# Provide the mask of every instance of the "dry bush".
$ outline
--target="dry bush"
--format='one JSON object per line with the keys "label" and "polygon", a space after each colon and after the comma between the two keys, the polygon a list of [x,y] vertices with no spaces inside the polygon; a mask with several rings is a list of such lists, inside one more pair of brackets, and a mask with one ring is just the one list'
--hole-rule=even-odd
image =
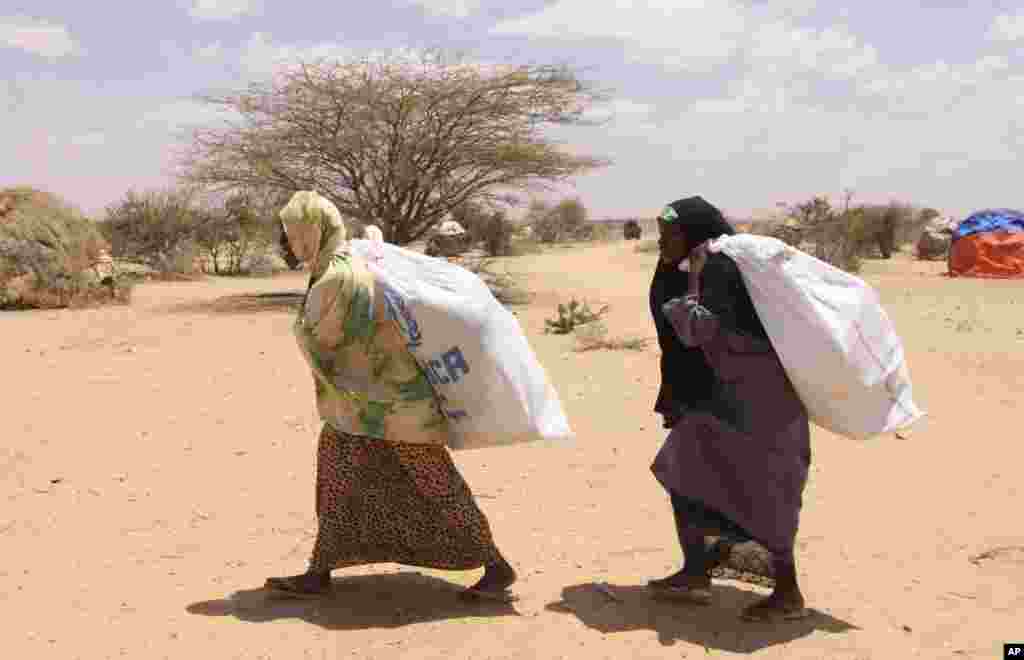
{"label": "dry bush", "polygon": [[461,265],[475,274],[483,280],[497,300],[506,306],[525,305],[531,301],[532,295],[519,284],[514,276],[506,271],[502,273],[494,272],[494,260],[489,258],[466,259]]}
{"label": "dry bush", "polygon": [[204,273],[219,275],[245,275],[252,261],[278,250],[288,263],[290,253],[282,243],[283,235],[275,215],[280,196],[264,192],[236,191],[220,197],[194,190],[181,188],[161,191],[129,192],[124,198],[107,209],[107,218],[102,227],[112,247],[113,256],[121,260],[142,264],[154,270],[160,279],[193,279]]}
{"label": "dry bush", "polygon": [[784,222],[777,223],[766,223],[752,227],[750,234],[761,235],[775,238],[792,247],[799,248],[803,241],[803,232],[801,228],[787,224]]}
{"label": "dry bush", "polygon": [[111,274],[105,277],[101,269],[106,243],[96,225],[55,195],[25,187],[0,190],[0,308],[16,309],[37,308],[57,308],[125,302],[130,298],[130,283]]}
{"label": "dry bush", "polygon": [[810,243],[815,257],[849,272],[859,272],[863,258],[880,257],[887,260],[910,236],[920,233],[921,217],[931,217],[934,211],[917,213],[910,205],[894,202],[884,205],[869,205],[851,206],[852,193],[848,191],[841,209],[835,208],[826,197],[819,196],[788,208],[789,215],[796,221],[794,226],[777,225],[771,234],[787,243],[798,247]]}
{"label": "dry bush", "polygon": [[910,210],[908,217],[896,227],[896,241],[897,245],[916,245],[918,241],[932,223],[937,219],[941,217],[941,213],[937,209],[927,207],[915,210]]}
{"label": "dry bush", "polygon": [[519,239],[512,239],[507,256],[511,256],[515,257],[539,254],[543,253],[543,248],[539,242],[532,238],[523,238]]}
{"label": "dry bush", "polygon": [[481,217],[476,227],[476,234],[483,246],[485,253],[491,256],[509,256],[512,246],[513,225],[503,210],[494,210]]}
{"label": "dry bush", "polygon": [[[840,269],[853,273],[860,272],[862,258],[868,241],[876,237],[871,228],[880,216],[863,207],[850,207],[848,202],[842,210],[833,207],[827,197],[819,196],[793,206],[790,210],[791,216],[795,218],[800,231],[799,238],[793,238],[801,244],[811,243],[815,257]],[[890,236],[876,238],[884,251],[891,245]]]}
{"label": "dry bush", "polygon": [[625,350],[644,351],[651,340],[647,338],[633,338],[609,337],[607,325],[600,319],[575,328],[576,345],[575,350],[579,352],[585,352],[597,350],[610,350],[614,351]]}
{"label": "dry bush", "polygon": [[123,199],[108,207],[106,219],[101,226],[111,246],[111,254],[116,259],[143,264],[160,273],[193,274],[198,268],[199,247],[194,241],[203,218],[197,209],[193,192],[180,189],[137,193],[130,190]]}
{"label": "dry bush", "polygon": [[193,241],[203,250],[203,271],[221,275],[246,275],[250,259],[261,254],[267,254],[276,241],[274,224],[261,217],[257,196],[247,192],[235,192],[220,200],[208,200],[195,209],[198,219]]}
{"label": "dry bush", "polygon": [[594,242],[604,243],[609,242],[615,239],[611,226],[605,223],[593,223],[586,225],[587,231],[578,238],[578,240],[584,240]]}
{"label": "dry bush", "polygon": [[587,229],[587,209],[578,198],[565,199],[553,206],[540,201],[532,202],[527,212],[526,222],[532,229],[534,238],[541,243],[553,243],[574,239],[579,240],[593,229]]}
{"label": "dry bush", "polygon": [[634,252],[642,254],[655,254],[660,252],[657,239],[647,239],[640,241],[634,248]]}
{"label": "dry bush", "polygon": [[595,234],[595,226],[588,223],[576,228],[567,238],[570,240],[577,242],[589,242],[594,240]]}

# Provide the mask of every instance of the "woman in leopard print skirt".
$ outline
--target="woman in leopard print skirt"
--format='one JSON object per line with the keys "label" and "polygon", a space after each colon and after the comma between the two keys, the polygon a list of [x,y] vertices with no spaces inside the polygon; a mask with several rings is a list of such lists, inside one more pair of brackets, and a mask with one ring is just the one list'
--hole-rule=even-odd
{"label": "woman in leopard print skirt", "polygon": [[301,575],[268,579],[267,588],[295,597],[321,596],[330,588],[330,571],[348,566],[388,562],[459,571],[485,566],[484,576],[464,593],[469,597],[508,600],[516,574],[495,546],[487,520],[446,451],[447,425],[426,375],[410,354],[398,323],[390,315],[365,264],[347,249],[345,228],[337,208],[316,193],[299,192],[280,214],[291,253],[311,265],[310,285],[295,327],[298,341],[314,375],[319,415],[325,421],[319,440],[316,487],[316,510],[319,528],[308,571]]}

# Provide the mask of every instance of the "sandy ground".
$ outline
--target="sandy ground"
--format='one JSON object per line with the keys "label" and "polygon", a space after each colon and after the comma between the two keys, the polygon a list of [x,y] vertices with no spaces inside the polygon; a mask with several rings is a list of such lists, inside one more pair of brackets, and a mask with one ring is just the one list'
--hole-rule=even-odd
{"label": "sandy ground", "polygon": [[[675,568],[680,559],[666,497],[648,470],[665,433],[650,410],[658,382],[656,344],[642,352],[572,352],[572,338],[542,334],[543,319],[571,295],[611,304],[608,324],[614,336],[654,336],[645,298],[655,258],[615,242],[508,260],[537,298],[517,313],[566,405],[580,440],[572,450],[523,446],[455,454],[457,462],[490,518],[498,543],[522,574],[514,606],[471,607],[456,600],[455,590],[478,576],[384,565],[336,572],[337,593],[325,602],[269,602],[258,589],[266,576],[302,571],[314,537],[313,478],[316,425],[310,378],[290,335],[292,295],[302,292],[304,275],[141,285],[130,308],[0,314],[3,440],[0,444],[0,603],[4,658],[474,658],[695,658],[736,656],[849,659],[1000,657],[1002,641],[1024,640],[1024,549],[1022,505],[1020,407],[1024,397],[1024,283],[943,279],[940,266],[903,258],[868,264],[866,277],[879,287],[907,347],[918,400],[931,417],[906,438],[885,437],[862,445],[814,430],[814,462],[799,539],[799,567],[814,616],[806,622],[774,626],[743,624],[735,615],[759,588],[722,581],[714,607],[699,609],[651,602],[640,585]],[[973,564],[970,557],[995,549],[988,560]],[[608,582],[613,599],[594,588]]]}

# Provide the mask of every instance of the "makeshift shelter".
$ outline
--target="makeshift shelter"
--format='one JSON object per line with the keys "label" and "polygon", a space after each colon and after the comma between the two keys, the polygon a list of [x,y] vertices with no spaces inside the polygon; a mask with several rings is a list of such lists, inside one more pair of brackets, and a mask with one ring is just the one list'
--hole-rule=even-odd
{"label": "makeshift shelter", "polygon": [[436,234],[442,236],[457,236],[465,234],[466,230],[457,222],[453,220],[447,220],[440,223],[436,231]]}
{"label": "makeshift shelter", "polygon": [[459,223],[453,220],[445,220],[435,229],[433,234],[428,240],[425,252],[428,256],[438,256],[451,257],[458,256],[469,249],[472,237]]}
{"label": "makeshift shelter", "polygon": [[1010,209],[989,209],[974,213],[960,223],[953,232],[948,261],[949,276],[992,278],[1024,278],[1024,212]]}

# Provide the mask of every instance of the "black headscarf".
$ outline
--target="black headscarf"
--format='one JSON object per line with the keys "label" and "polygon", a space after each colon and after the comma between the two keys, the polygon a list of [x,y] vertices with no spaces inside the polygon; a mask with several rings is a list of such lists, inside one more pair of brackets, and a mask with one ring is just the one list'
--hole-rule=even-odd
{"label": "black headscarf", "polygon": [[669,222],[674,224],[678,223],[684,230],[687,238],[691,245],[695,246],[723,235],[732,235],[736,232],[719,210],[699,195],[675,201],[668,206],[674,210],[677,217]]}
{"label": "black headscarf", "polygon": [[[760,320],[739,270],[734,261],[723,253],[710,253],[702,274],[700,292],[702,305],[719,316],[727,329],[767,340],[768,336]],[[718,209],[699,196],[678,200],[669,205],[675,212],[676,218],[670,221],[680,225],[691,245],[695,246],[723,235],[734,235],[735,231]]]}

